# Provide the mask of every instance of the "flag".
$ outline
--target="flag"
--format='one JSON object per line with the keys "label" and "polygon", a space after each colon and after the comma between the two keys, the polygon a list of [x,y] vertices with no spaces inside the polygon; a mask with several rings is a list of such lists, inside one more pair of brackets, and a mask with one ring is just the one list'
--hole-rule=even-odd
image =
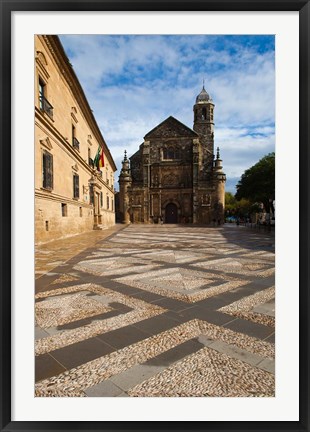
{"label": "flag", "polygon": [[104,156],[103,149],[100,145],[97,152],[97,153],[94,160],[94,164],[96,167],[98,171],[100,171],[100,167],[104,167]]}

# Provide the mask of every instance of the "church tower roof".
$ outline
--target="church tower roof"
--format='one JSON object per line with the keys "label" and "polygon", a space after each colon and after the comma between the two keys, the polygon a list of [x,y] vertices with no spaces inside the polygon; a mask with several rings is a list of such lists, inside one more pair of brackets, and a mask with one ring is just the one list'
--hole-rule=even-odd
{"label": "church tower roof", "polygon": [[197,97],[196,98],[196,104],[198,103],[202,103],[210,101],[212,101],[212,99],[205,89],[203,84],[203,87],[201,91]]}

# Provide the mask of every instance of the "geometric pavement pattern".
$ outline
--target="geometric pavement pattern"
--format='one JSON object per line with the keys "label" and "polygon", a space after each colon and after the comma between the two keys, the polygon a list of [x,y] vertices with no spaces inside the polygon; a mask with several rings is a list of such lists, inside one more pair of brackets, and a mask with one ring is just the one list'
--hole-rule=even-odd
{"label": "geometric pavement pattern", "polygon": [[35,313],[36,328],[35,357],[36,374],[35,395],[39,397],[271,397],[275,394],[274,360],[275,356],[275,319],[274,234],[230,225],[218,228],[171,225],[130,225],[80,253],[36,280]]}

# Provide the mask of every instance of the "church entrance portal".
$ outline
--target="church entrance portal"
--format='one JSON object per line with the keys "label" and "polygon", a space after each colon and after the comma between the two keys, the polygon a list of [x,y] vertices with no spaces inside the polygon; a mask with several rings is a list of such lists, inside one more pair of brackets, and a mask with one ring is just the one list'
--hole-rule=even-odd
{"label": "church entrance portal", "polygon": [[176,204],[172,203],[168,203],[165,209],[165,223],[169,223],[173,224],[178,223],[178,210]]}

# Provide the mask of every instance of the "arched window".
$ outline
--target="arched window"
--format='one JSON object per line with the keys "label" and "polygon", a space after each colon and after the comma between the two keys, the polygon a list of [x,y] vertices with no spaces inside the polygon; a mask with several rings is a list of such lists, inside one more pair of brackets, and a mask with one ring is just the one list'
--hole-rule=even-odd
{"label": "arched window", "polygon": [[169,147],[168,150],[167,155],[168,157],[166,158],[170,159],[174,159],[175,156],[174,149],[173,147]]}
{"label": "arched window", "polygon": [[163,160],[181,159],[181,153],[179,148],[178,147],[174,148],[175,147],[171,146],[170,147],[162,149],[162,154]]}
{"label": "arched window", "polygon": [[206,118],[206,110],[205,106],[202,110],[202,120],[205,120]]}

